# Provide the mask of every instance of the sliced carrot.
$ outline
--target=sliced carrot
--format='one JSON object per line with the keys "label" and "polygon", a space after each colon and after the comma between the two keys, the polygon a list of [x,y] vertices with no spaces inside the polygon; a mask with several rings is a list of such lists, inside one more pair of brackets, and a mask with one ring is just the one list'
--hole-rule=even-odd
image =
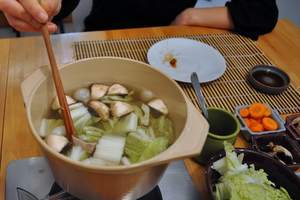
{"label": "sliced carrot", "polygon": [[257,122],[261,124],[262,120],[262,118],[255,119]]}
{"label": "sliced carrot", "polygon": [[249,117],[250,126],[254,125],[255,124],[259,124],[259,123],[256,119],[250,118]]}
{"label": "sliced carrot", "polygon": [[247,127],[250,127],[250,122],[249,118],[243,118],[244,121]]}
{"label": "sliced carrot", "polygon": [[239,110],[239,114],[240,114],[242,118],[245,118],[249,116],[249,112],[248,108],[242,108]]}
{"label": "sliced carrot", "polygon": [[278,128],[278,123],[277,125],[276,121],[269,117],[264,117],[262,120],[262,124],[264,128],[265,129],[269,131],[277,130]]}
{"label": "sliced carrot", "polygon": [[250,105],[249,109],[249,113],[252,118],[257,119],[261,118],[263,117],[265,112],[265,108],[264,104],[260,103],[254,103]]}
{"label": "sliced carrot", "polygon": [[267,105],[263,104],[265,106],[265,110],[264,117],[268,117],[271,116],[272,112],[271,110]]}
{"label": "sliced carrot", "polygon": [[264,128],[262,124],[258,123],[252,125],[248,128],[252,131],[255,132],[263,132],[264,130]]}

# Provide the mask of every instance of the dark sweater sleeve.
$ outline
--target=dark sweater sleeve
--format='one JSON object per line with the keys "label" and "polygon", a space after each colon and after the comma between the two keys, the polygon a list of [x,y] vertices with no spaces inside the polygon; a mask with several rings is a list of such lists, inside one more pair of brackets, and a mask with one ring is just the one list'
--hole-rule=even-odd
{"label": "dark sweater sleeve", "polygon": [[75,8],[76,8],[79,3],[80,0],[62,0],[62,8],[60,12],[51,20],[54,22],[56,22],[61,20],[65,18],[72,13]]}
{"label": "dark sweater sleeve", "polygon": [[232,18],[235,27],[235,31],[242,35],[243,35],[252,39],[257,40],[259,35],[263,35],[272,31],[276,25],[278,18],[278,9],[275,0],[232,0],[231,2],[227,2],[226,5],[228,8]]}

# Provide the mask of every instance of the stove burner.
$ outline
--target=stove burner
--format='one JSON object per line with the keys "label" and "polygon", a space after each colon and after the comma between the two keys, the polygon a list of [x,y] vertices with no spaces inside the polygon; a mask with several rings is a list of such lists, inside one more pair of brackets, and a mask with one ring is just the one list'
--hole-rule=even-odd
{"label": "stove burner", "polygon": [[154,189],[144,196],[138,199],[139,200],[162,200],[162,196],[159,186],[156,186]]}
{"label": "stove burner", "polygon": [[[56,183],[49,167],[43,157],[34,157],[31,158],[16,160],[9,164],[6,169],[6,179],[5,200],[35,200],[42,199],[50,195],[62,195],[69,196],[62,199],[77,200],[76,198],[63,191]],[[160,181],[157,187],[156,187],[146,195],[137,200],[166,200],[181,199],[179,200],[201,199],[186,168],[184,162],[181,160],[170,163],[163,177]],[[49,191],[51,187],[51,191]]]}
{"label": "stove burner", "polygon": [[[52,186],[48,196],[50,197],[55,196],[56,198],[56,196],[61,194],[60,198],[58,199],[79,200],[78,198],[74,197],[71,195],[67,193],[63,193],[62,194],[63,190],[55,181],[54,184]],[[162,197],[161,192],[158,185],[154,189],[144,196],[136,200],[162,200]]]}

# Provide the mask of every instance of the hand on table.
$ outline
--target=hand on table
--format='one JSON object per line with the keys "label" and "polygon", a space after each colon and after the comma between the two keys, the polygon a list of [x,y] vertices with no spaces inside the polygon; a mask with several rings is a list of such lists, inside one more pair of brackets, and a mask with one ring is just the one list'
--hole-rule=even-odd
{"label": "hand on table", "polygon": [[229,30],[234,29],[234,25],[232,21],[231,16],[227,7],[223,6],[225,7],[193,8],[188,8],[181,12],[174,20],[170,25],[184,25],[199,26],[215,28],[225,29]]}

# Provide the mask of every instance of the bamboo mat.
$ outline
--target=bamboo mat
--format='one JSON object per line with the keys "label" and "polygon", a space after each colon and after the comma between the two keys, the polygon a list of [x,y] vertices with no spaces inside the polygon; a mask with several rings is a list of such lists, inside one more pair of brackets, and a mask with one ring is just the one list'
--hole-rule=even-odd
{"label": "bamboo mat", "polygon": [[[254,89],[248,82],[246,77],[249,70],[256,65],[263,64],[274,65],[257,46],[255,42],[249,39],[236,34],[228,34],[190,35],[175,36],[178,38],[184,38],[193,39],[207,44],[218,50],[224,57],[226,61],[226,71],[221,77],[211,82],[201,84],[206,103],[208,107],[220,107],[234,112],[234,107],[241,105],[248,105],[254,102],[258,102],[267,103],[281,114],[300,113],[300,94],[291,84],[286,91],[277,95],[270,95],[261,93]],[[73,44],[74,53],[77,60],[94,57],[111,56],[123,57],[142,61],[148,63],[147,58],[147,52],[150,47],[157,42],[171,37],[157,37],[153,38],[142,38],[132,39],[93,41],[80,41]],[[188,97],[199,110],[201,108],[195,93],[190,83],[177,82]]]}

